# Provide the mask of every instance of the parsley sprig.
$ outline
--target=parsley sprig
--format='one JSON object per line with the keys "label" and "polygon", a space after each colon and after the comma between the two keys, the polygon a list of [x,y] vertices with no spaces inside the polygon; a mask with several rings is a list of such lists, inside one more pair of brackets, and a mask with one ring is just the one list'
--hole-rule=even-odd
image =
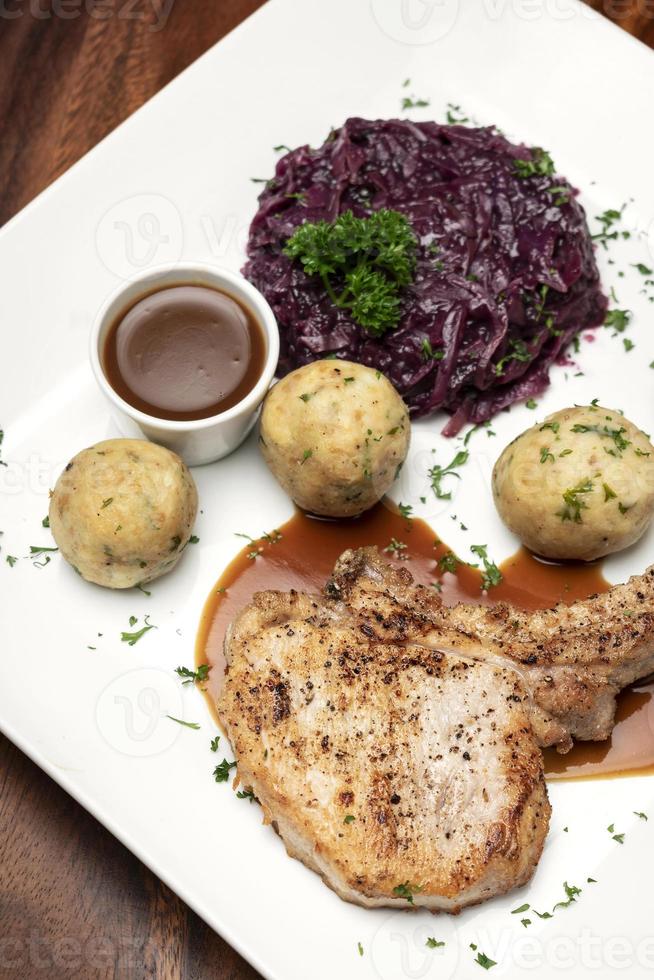
{"label": "parsley sprig", "polygon": [[207,680],[211,666],[205,663],[199,665],[196,671],[183,666],[179,666],[175,669],[175,673],[181,678],[183,678],[182,682],[183,686],[196,682],[203,682]]}
{"label": "parsley sprig", "polygon": [[214,768],[213,773],[214,778],[217,783],[223,782],[227,782],[229,778],[229,773],[232,768],[236,767],[236,761],[229,762],[225,757],[221,763]]}
{"label": "parsley sprig", "polygon": [[593,484],[589,478],[579,482],[576,486],[569,488],[562,494],[564,506],[556,515],[560,517],[563,522],[568,520],[575,523],[579,524],[583,523],[581,513],[582,509],[587,509],[588,505],[581,495],[589,493],[593,490]]}
{"label": "parsley sprig", "polygon": [[443,490],[442,483],[443,479],[447,476],[453,476],[460,480],[460,475],[454,471],[467,463],[469,456],[469,452],[465,449],[458,451],[450,463],[445,466],[435,465],[429,469],[428,474],[432,489],[437,499],[444,500],[449,500],[452,496],[452,492]]}
{"label": "parsley sprig", "polygon": [[555,166],[551,157],[547,151],[540,147],[533,147],[531,150],[531,159],[518,159],[514,161],[514,167],[516,175],[521,178],[525,178],[535,176],[552,176],[555,172]]}
{"label": "parsley sprig", "polygon": [[625,204],[619,210],[615,209],[608,209],[600,215],[596,215],[596,220],[601,224],[601,231],[591,236],[591,238],[599,243],[606,249],[608,241],[617,239],[619,234],[614,225],[621,220]]}
{"label": "parsley sprig", "polygon": [[286,256],[301,263],[306,275],[319,277],[334,305],[349,312],[353,320],[377,338],[398,325],[401,313],[401,290],[412,282],[417,241],[408,219],[397,211],[382,209],[365,218],[356,218],[351,211],[344,212],[333,222],[307,222],[299,226],[284,248]]}
{"label": "parsley sprig", "polygon": [[[133,646],[149,631],[158,628],[149,622],[149,618],[146,614],[144,618],[145,625],[139,630],[132,632],[121,632],[121,641],[127,642],[129,646]],[[131,616],[129,622],[131,627],[137,624],[137,617]]]}
{"label": "parsley sprig", "polygon": [[502,376],[505,372],[510,361],[527,362],[531,359],[532,355],[523,340],[510,338],[508,344],[508,348],[507,352],[494,366],[494,372],[496,376]]}
{"label": "parsley sprig", "polygon": [[421,885],[412,884],[408,881],[407,881],[398,885],[393,888],[393,895],[406,899],[409,904],[413,904],[413,896],[423,890]]}
{"label": "parsley sprig", "polygon": [[470,549],[472,553],[479,557],[483,563],[482,582],[482,589],[487,592],[491,587],[499,585],[503,580],[502,573],[496,564],[488,558],[487,549],[487,545],[472,545]]}
{"label": "parsley sprig", "polygon": [[613,428],[607,425],[600,426],[599,424],[591,425],[580,423],[575,423],[572,427],[571,431],[575,433],[594,433],[603,438],[611,439],[615,445],[615,451],[611,450],[607,450],[610,455],[619,456],[631,445],[631,441],[624,437],[624,433],[627,431],[625,427]]}

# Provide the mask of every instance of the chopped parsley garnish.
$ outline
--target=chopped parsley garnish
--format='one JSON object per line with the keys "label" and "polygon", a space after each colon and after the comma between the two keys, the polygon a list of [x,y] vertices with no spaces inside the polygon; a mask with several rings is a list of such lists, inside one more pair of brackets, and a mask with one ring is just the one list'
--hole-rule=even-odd
{"label": "chopped parsley garnish", "polygon": [[531,159],[528,160],[518,159],[514,161],[514,166],[516,175],[521,178],[525,178],[535,176],[552,176],[555,172],[555,165],[549,153],[540,147],[533,147],[531,150]]}
{"label": "chopped parsley garnish", "polygon": [[647,821],[648,819],[648,815],[641,811],[633,811],[634,815],[635,815],[640,818],[639,819]]}
{"label": "chopped parsley garnish", "polygon": [[503,580],[502,574],[497,565],[488,558],[486,545],[472,545],[470,550],[482,560],[484,570],[482,573],[482,589],[488,591],[491,587],[499,585]]}
{"label": "chopped parsley garnish", "polygon": [[396,211],[381,208],[366,218],[358,218],[350,211],[344,212],[333,222],[307,222],[299,226],[284,248],[285,255],[301,263],[306,274],[320,278],[327,293],[335,306],[348,311],[353,320],[377,338],[397,326],[401,315],[401,290],[410,284],[413,278],[417,240],[406,217]]}
{"label": "chopped parsley garnish", "polygon": [[543,464],[549,460],[554,463],[555,461],[554,455],[550,452],[549,447],[541,447],[540,454],[540,463]]}
{"label": "chopped parsley garnish", "polygon": [[539,431],[543,431],[547,429],[551,430],[555,435],[558,434],[560,428],[560,424],[557,420],[553,422],[547,422],[540,426]]}
{"label": "chopped parsley garnish", "polygon": [[429,100],[420,98],[404,97],[403,96],[401,106],[403,110],[426,107],[430,105]]}
{"label": "chopped parsley garnish", "polygon": [[343,823],[347,825],[350,824],[356,820],[355,816],[349,814],[345,816]]}
{"label": "chopped parsley garnish", "polygon": [[617,498],[617,495],[613,489],[606,483],[603,483],[604,497],[604,501],[607,502],[611,499]]}
{"label": "chopped parsley garnish", "polygon": [[224,758],[221,763],[215,767],[213,774],[215,781],[218,783],[227,781],[229,777],[229,771],[237,765],[236,761],[230,762]]}
{"label": "chopped parsley garnish", "polygon": [[589,478],[580,482],[574,487],[567,489],[562,495],[565,506],[555,514],[564,522],[568,520],[578,524],[583,523],[581,513],[582,509],[587,509],[588,505],[582,497],[582,495],[592,492],[593,488],[593,484]]}
{"label": "chopped parsley garnish", "polygon": [[306,403],[310,400],[312,394],[308,393],[303,393],[298,396],[300,400],[301,400]]}
{"label": "chopped parsley garnish", "polygon": [[50,526],[49,516],[47,515],[43,518],[42,523],[42,527],[47,528],[51,527]]}
{"label": "chopped parsley garnish", "polygon": [[250,803],[257,801],[257,799],[252,789],[247,787],[245,790],[236,792],[237,798],[242,799],[248,799]]}
{"label": "chopped parsley garnish", "polygon": [[38,555],[49,552],[57,552],[59,548],[55,547],[30,546],[30,555]]}
{"label": "chopped parsley garnish", "polygon": [[625,832],[615,833],[614,822],[607,826],[607,831],[612,835],[612,839],[620,844],[624,843]]}
{"label": "chopped parsley garnish", "polygon": [[632,341],[628,338],[623,338],[623,344],[626,352],[630,352],[635,346],[634,342]]}
{"label": "chopped parsley garnish", "polygon": [[309,449],[305,449],[303,452],[303,456],[300,465],[302,465],[309,459],[313,456],[313,450]]}
{"label": "chopped parsley garnish", "polygon": [[191,535],[189,539],[189,544],[195,544],[199,543],[200,539],[197,535]]}
{"label": "chopped parsley garnish", "polygon": [[400,502],[398,505],[398,510],[401,516],[409,520],[412,517],[413,509],[412,505],[404,504]]}
{"label": "chopped parsley garnish", "polygon": [[564,881],[563,885],[566,895],[566,900],[563,900],[557,903],[553,906],[553,912],[560,908],[564,908],[569,906],[576,901],[576,897],[581,894],[581,889],[573,885],[569,885]]}
{"label": "chopped parsley garnish", "polygon": [[475,962],[482,967],[487,970],[498,964],[494,960],[490,959],[484,952],[479,951],[474,961]]}
{"label": "chopped parsley garnish", "polygon": [[614,330],[618,333],[623,333],[628,326],[631,316],[630,310],[612,309],[607,311],[604,322],[604,326]]}
{"label": "chopped parsley garnish", "polygon": [[358,952],[361,958],[364,954],[364,949],[360,941],[357,944]]}
{"label": "chopped parsley garnish", "polygon": [[[602,426],[598,425],[586,425],[581,423],[577,423],[572,426],[571,431],[575,433],[594,433],[603,438],[610,438],[614,443],[619,455],[630,446],[630,441],[624,438],[624,434],[627,430],[622,426],[616,430],[606,425]],[[613,451],[608,451],[612,456],[617,454]],[[609,421],[611,416],[606,416]]]}
{"label": "chopped parsley garnish", "polygon": [[431,343],[428,338],[423,338],[421,345],[421,352],[425,361],[434,360],[442,360],[445,355],[443,350],[434,350],[431,345]]}
{"label": "chopped parsley garnish", "polygon": [[34,568],[44,568],[50,563],[51,559],[50,555],[45,555],[42,562],[34,561],[32,563]]}
{"label": "chopped parsley garnish", "polygon": [[203,682],[207,680],[211,666],[207,664],[201,664],[195,671],[186,667],[180,666],[175,669],[175,673],[181,678],[184,678],[183,685],[187,685],[196,682]]}
{"label": "chopped parsley garnish", "polygon": [[[241,537],[246,539],[254,546],[252,550],[246,553],[248,559],[254,561],[263,553],[262,542],[273,545],[279,542],[283,536],[276,528],[271,532],[264,532],[259,539],[255,539],[249,535],[241,532],[235,532],[235,536]],[[223,592],[227,590],[223,587],[216,591]]]}
{"label": "chopped parsley garnish", "polygon": [[[539,912],[535,909],[531,909],[540,919],[549,919],[553,917],[553,913],[558,909],[568,907],[576,901],[577,896],[581,894],[582,890],[574,885],[569,885],[567,881],[562,884],[566,895],[565,900],[558,901],[553,907],[552,912]],[[589,882],[594,879],[588,879]]]}
{"label": "chopped parsley garnish", "polygon": [[181,725],[189,728],[195,730],[199,730],[201,726],[199,723],[191,722],[187,722],[181,719],[174,717],[170,715],[166,715],[166,717],[175,722]]}
{"label": "chopped parsley garnish", "polygon": [[464,124],[470,121],[468,117],[462,114],[461,106],[453,103],[448,103],[447,106],[446,119],[447,123],[451,125]]}
{"label": "chopped parsley garnish", "polygon": [[454,471],[467,463],[469,456],[468,451],[464,449],[458,452],[447,466],[443,467],[437,464],[428,470],[428,474],[432,489],[437,499],[446,500],[451,499],[452,495],[451,491],[445,492],[442,487],[442,481],[447,476],[453,476],[460,480],[460,475]]}
{"label": "chopped parsley garnish", "polygon": [[13,568],[18,560],[19,559],[15,556],[11,555],[7,555],[5,560],[10,567]]}
{"label": "chopped parsley garnish", "polygon": [[210,750],[215,753],[218,749],[220,741],[220,735],[216,735],[210,742]]}
{"label": "chopped parsley garnish", "polygon": [[114,498],[110,497],[103,500],[101,505],[101,509],[105,509],[107,507],[112,503]]}
{"label": "chopped parsley garnish", "polygon": [[443,572],[448,572],[452,574],[456,574],[457,567],[460,561],[454,554],[453,552],[448,552],[439,558],[438,563],[439,570]]}
{"label": "chopped parsley garnish", "polygon": [[548,194],[557,195],[553,203],[555,206],[559,206],[568,202],[570,197],[570,189],[564,185],[559,185],[555,186],[548,187]]}
{"label": "chopped parsley garnish", "polygon": [[523,340],[510,339],[509,342],[508,352],[494,365],[494,373],[499,376],[505,373],[506,366],[510,361],[527,362],[531,359],[532,355]]}
{"label": "chopped parsley garnish", "polygon": [[446,945],[444,941],[439,941],[432,937],[428,937],[425,944],[427,947],[432,949],[444,947]]}
{"label": "chopped parsley garnish", "polygon": [[[147,614],[144,618],[145,625],[139,630],[131,633],[127,632],[121,632],[121,641],[126,642],[132,647],[137,642],[150,630],[157,627],[148,622],[148,618]],[[136,617],[131,616],[129,622],[130,626],[135,625],[137,621]]]}
{"label": "chopped parsley garnish", "polygon": [[533,410],[537,408],[537,403],[533,398],[529,398],[525,403],[526,408]]}
{"label": "chopped parsley garnish", "polygon": [[384,548],[384,552],[402,557],[404,556],[407,549],[407,545],[393,537],[392,536],[390,543]]}
{"label": "chopped parsley garnish", "polygon": [[478,425],[472,426],[465,435],[463,442],[464,446],[467,446],[473,434],[486,428],[486,433],[488,437],[493,437],[497,434],[490,428],[490,421],[486,421]]}
{"label": "chopped parsley garnish", "polygon": [[528,903],[524,903],[524,904],[511,911],[511,914],[521,914],[529,910],[530,906]]}
{"label": "chopped parsley garnish", "polygon": [[393,894],[397,896],[405,899],[411,904],[413,904],[413,896],[422,890],[422,886],[410,884],[408,881],[393,887]]}
{"label": "chopped parsley garnish", "polygon": [[601,224],[602,228],[600,232],[590,237],[597,241],[602,244],[606,250],[608,240],[614,240],[618,238],[618,230],[609,231],[622,217],[624,206],[620,210],[610,209],[606,210],[603,214],[596,216],[596,220]]}

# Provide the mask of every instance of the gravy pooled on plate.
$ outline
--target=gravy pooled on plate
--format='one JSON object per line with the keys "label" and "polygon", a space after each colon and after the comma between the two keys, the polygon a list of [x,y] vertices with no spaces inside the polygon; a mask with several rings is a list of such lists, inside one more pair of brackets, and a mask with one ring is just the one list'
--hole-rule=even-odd
{"label": "gravy pooled on plate", "polygon": [[[436,581],[445,605],[470,602],[492,605],[501,600],[526,610],[547,609],[559,602],[569,603],[610,589],[600,563],[554,563],[539,560],[524,549],[501,564],[503,582],[486,593],[482,593],[481,571],[463,562],[454,564],[453,571],[443,571],[439,564],[451,551],[425,522],[417,518],[406,519],[384,501],[355,520],[326,521],[310,517],[299,511],[277,530],[246,546],[223,572],[206,603],[197,639],[196,664],[211,664],[208,685],[208,701],[212,710],[219,693],[224,666],[223,643],[227,627],[257,591],[293,589],[321,593],[339,555],[346,549],[376,544],[391,562],[408,567],[417,582],[430,587]],[[610,738],[601,742],[577,742],[568,754],[561,755],[554,749],[545,750],[545,771],[549,779],[586,778],[654,773],[654,678],[645,678],[619,695],[616,723]],[[388,551],[395,540],[405,547]]]}
{"label": "gravy pooled on plate", "polygon": [[262,329],[250,310],[228,294],[211,287],[187,284],[164,288],[141,298],[116,320],[108,332],[103,353],[103,365],[107,379],[118,395],[135,408],[151,416],[169,420],[186,421],[212,417],[234,406],[248,394],[261,376],[265,358],[265,341]]}

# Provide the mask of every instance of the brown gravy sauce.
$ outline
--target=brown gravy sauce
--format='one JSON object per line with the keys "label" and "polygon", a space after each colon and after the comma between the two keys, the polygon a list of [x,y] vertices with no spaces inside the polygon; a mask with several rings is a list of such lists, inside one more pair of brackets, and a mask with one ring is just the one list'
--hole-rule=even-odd
{"label": "brown gravy sauce", "polygon": [[169,420],[184,421],[208,418],[233,407],[251,391],[262,374],[266,354],[263,330],[251,312],[233,297],[217,289],[201,285],[187,284],[164,288],[143,296],[119,316],[109,329],[104,346],[102,359],[104,372],[113,389],[129,404],[151,416]]}
{"label": "brown gravy sauce", "polygon": [[[226,627],[256,592],[267,589],[321,591],[339,555],[346,549],[373,544],[384,550],[394,539],[407,545],[402,562],[387,552],[394,564],[406,564],[417,582],[427,585],[440,581],[442,599],[448,606],[459,602],[493,603],[501,599],[525,609],[547,608],[560,601],[568,603],[609,589],[599,563],[545,563],[522,549],[502,564],[503,582],[485,595],[481,593],[481,573],[461,563],[455,573],[439,571],[438,560],[450,550],[421,519],[404,519],[389,502],[383,502],[356,520],[326,521],[298,512],[278,530],[282,537],[274,541],[262,539],[245,546],[224,571],[205,604],[196,643],[196,662],[212,664],[207,693],[212,712],[224,666],[223,643]],[[654,772],[654,680],[640,682],[619,696],[616,726],[610,739],[599,743],[580,742],[565,756],[549,749],[544,752],[546,773],[549,779],[603,777]],[[257,557],[247,557],[257,550]]]}

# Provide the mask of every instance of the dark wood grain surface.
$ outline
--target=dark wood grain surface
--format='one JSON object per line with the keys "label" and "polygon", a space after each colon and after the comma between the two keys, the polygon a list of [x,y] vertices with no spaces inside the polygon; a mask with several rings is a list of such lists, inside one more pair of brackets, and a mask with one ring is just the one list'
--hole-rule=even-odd
{"label": "dark wood grain surface", "polygon": [[[251,980],[259,975],[83,809],[11,744],[0,736],[0,978],[77,978],[81,980],[161,978],[165,980]],[[260,5],[261,0],[171,0],[135,0],[124,17],[125,4],[46,0],[6,0],[0,7],[0,221],[2,224],[179,72]],[[654,48],[654,0],[591,0],[591,5]]]}

